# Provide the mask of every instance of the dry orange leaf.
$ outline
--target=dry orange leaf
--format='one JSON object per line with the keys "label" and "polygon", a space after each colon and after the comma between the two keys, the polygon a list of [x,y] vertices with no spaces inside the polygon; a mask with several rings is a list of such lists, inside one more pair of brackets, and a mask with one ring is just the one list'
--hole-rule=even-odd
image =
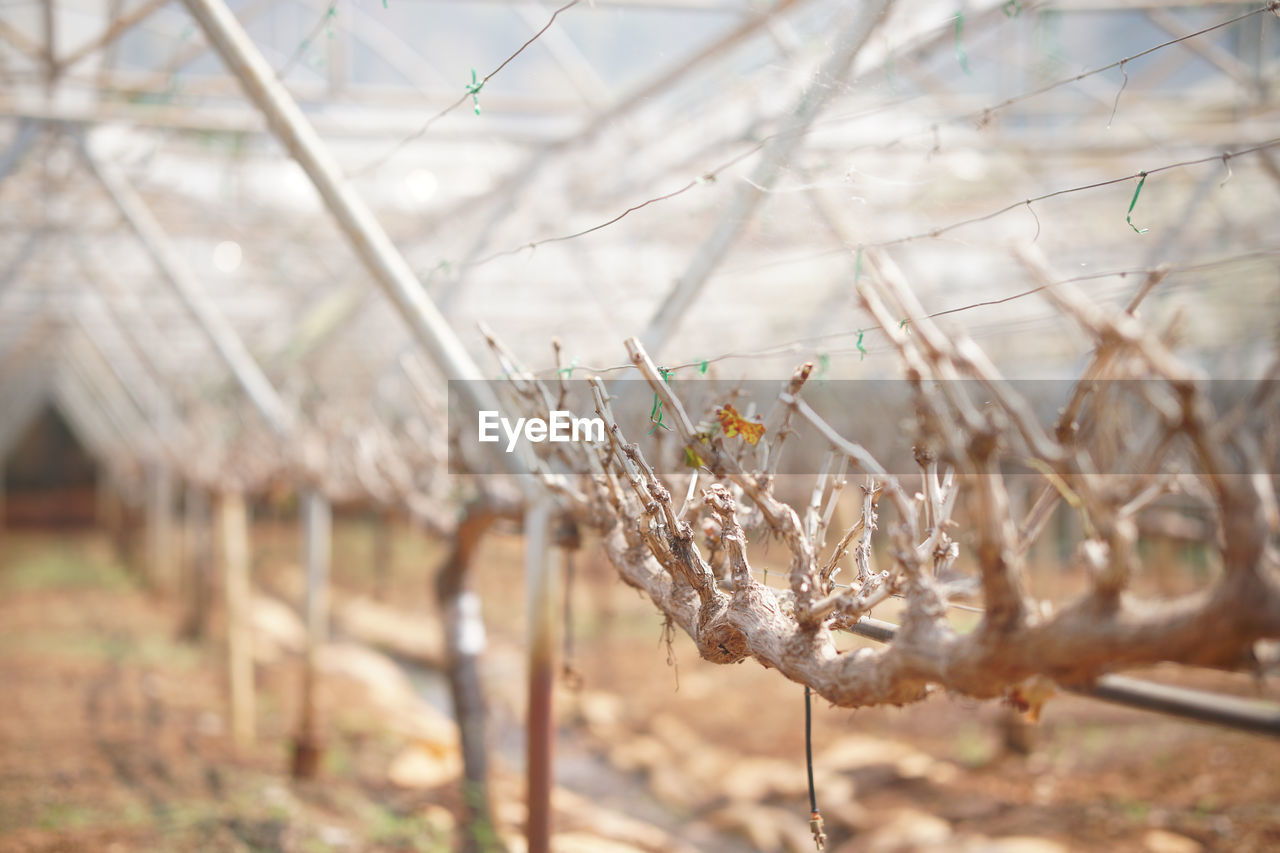
{"label": "dry orange leaf", "polygon": [[730,404],[726,404],[717,410],[717,417],[726,437],[734,437],[740,435],[751,445],[756,445],[767,429],[763,424],[747,420]]}

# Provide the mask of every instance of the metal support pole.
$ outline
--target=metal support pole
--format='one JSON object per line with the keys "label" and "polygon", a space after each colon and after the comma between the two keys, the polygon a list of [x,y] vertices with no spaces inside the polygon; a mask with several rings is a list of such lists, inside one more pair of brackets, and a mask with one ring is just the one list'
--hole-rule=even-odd
{"label": "metal support pole", "polygon": [[715,228],[667,295],[640,337],[651,357],[657,357],[709,277],[750,223],[767,190],[773,185],[779,169],[799,146],[808,128],[839,89],[832,83],[846,77],[857,55],[876,27],[884,18],[892,0],[879,0],[873,4],[858,4],[837,37],[835,49],[794,107],[790,121],[766,146],[749,180],[738,185],[735,196],[723,212]]}
{"label": "metal support pole", "polygon": [[329,501],[318,491],[308,488],[300,494],[300,507],[306,574],[305,608],[307,640],[303,669],[299,721],[294,743],[292,770],[293,778],[315,778],[323,748],[317,730],[316,689],[318,653],[327,639],[329,607],[329,577],[331,550],[332,513]]}
{"label": "metal support pole", "polygon": [[530,638],[529,675],[529,697],[527,717],[527,837],[529,853],[549,853],[551,832],[551,793],[553,786],[554,723],[552,701],[554,666],[555,603],[557,579],[553,561],[549,557],[552,504],[549,498],[534,501],[525,511],[526,572]]}
{"label": "metal support pole", "polygon": [[463,762],[463,826],[458,848],[461,853],[484,853],[493,849],[495,832],[488,776],[488,749],[486,705],[479,662],[487,644],[479,597],[471,590],[470,574],[474,560],[486,532],[503,513],[502,509],[486,503],[468,505],[455,533],[450,553],[436,574],[435,582],[437,603],[442,614],[447,658],[447,672],[460,738]]}
{"label": "metal support pole", "polygon": [[306,600],[306,608],[308,632],[314,645],[318,646],[327,641],[328,633],[329,600],[328,589],[331,559],[332,527],[332,509],[329,501],[319,490],[309,489],[303,493],[304,550],[309,584]]}

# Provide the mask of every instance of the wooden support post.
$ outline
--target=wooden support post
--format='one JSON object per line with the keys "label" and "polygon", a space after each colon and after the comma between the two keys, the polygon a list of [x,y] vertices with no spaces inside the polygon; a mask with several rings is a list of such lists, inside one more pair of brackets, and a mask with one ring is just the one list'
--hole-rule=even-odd
{"label": "wooden support post", "polygon": [[300,506],[306,576],[305,610],[307,633],[307,642],[303,665],[299,719],[294,745],[292,772],[294,778],[313,778],[317,775],[322,751],[316,700],[318,653],[327,639],[329,607],[329,578],[332,520],[330,502],[316,489],[306,489],[301,494]]}
{"label": "wooden support post", "polygon": [[209,611],[213,592],[212,561],[212,540],[210,528],[210,508],[208,495],[204,489],[192,483],[187,486],[184,501],[184,516],[185,586],[182,591],[186,607],[178,635],[183,639],[193,641],[201,640],[207,635]]}
{"label": "wooden support post", "polygon": [[530,642],[529,673],[529,702],[527,716],[527,837],[529,853],[549,853],[551,832],[551,792],[554,785],[553,763],[555,730],[552,701],[554,670],[554,650],[556,603],[556,581],[554,563],[549,558],[550,529],[552,504],[549,498],[539,498],[531,503],[525,513],[526,576],[528,588]]}
{"label": "wooden support post", "polygon": [[250,592],[247,508],[243,494],[232,491],[218,495],[218,511],[226,611],[230,710],[230,729],[236,750],[243,750],[251,747],[255,739],[255,694],[251,628],[249,620]]}

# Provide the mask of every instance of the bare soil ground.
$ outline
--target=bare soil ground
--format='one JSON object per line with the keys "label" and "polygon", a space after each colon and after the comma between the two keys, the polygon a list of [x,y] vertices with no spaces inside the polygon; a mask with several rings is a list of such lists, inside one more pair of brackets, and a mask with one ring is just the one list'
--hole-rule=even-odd
{"label": "bare soil ground", "polygon": [[[287,775],[298,666],[288,655],[259,665],[258,743],[237,753],[227,738],[219,619],[202,645],[178,642],[176,603],[145,592],[98,535],[8,534],[0,542],[0,851],[111,850],[452,850],[458,803],[453,783],[392,783],[392,765],[416,744],[381,718],[365,691],[339,679],[325,682],[327,755],[320,782],[297,785]],[[833,850],[1280,850],[1280,742],[1065,696],[1050,700],[1038,725],[1027,731],[1000,705],[939,696],[911,708],[850,711],[815,702],[814,735],[818,792]],[[804,780],[802,688],[753,663],[723,668],[701,661],[685,637],[664,644],[661,619],[651,605],[614,579],[589,545],[575,559],[566,657],[578,675],[559,685],[558,848],[565,850],[811,850]],[[491,636],[486,671],[493,700],[497,812],[514,831],[522,817],[519,776],[525,635],[524,590],[518,539],[500,533],[486,545],[477,582]],[[335,596],[376,595],[399,610],[422,613],[423,630],[434,630],[428,579],[440,545],[398,529],[391,564],[381,576],[368,568],[375,549],[373,526],[351,520],[338,525],[334,562]],[[297,539],[292,527],[267,525],[255,532],[255,579],[264,590],[293,570]],[[1275,701],[1276,687],[1234,674],[1156,670],[1144,676]]]}

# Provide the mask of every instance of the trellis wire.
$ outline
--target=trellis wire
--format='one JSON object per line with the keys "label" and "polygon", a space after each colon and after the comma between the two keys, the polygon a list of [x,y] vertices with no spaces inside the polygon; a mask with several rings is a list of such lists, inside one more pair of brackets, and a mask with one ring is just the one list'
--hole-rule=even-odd
{"label": "trellis wire", "polygon": [[[469,267],[480,266],[500,258],[543,245],[571,240],[599,231],[652,204],[672,199],[717,178],[720,174],[760,150],[770,141],[785,135],[786,131],[766,136],[732,158],[690,180],[678,189],[649,198],[596,225],[568,234],[528,241],[512,248],[496,252],[468,263]],[[1231,25],[1256,15],[1280,8],[1280,0],[1274,0],[1266,5],[1178,38],[1166,41],[1116,61],[1046,85],[973,112],[948,119],[951,123],[980,118],[984,124],[993,113],[1075,82],[1094,76],[1160,50]],[[1013,209],[1060,195],[1118,183],[1144,175],[1140,173],[1108,181],[1062,190],[1023,200],[987,215],[918,234],[867,245],[881,247],[899,244],[926,237],[933,237],[962,226],[998,216]],[[1145,175],[1220,158],[1225,159],[1280,145],[1280,139],[1273,139],[1256,147],[1203,159],[1171,164],[1158,168],[1145,170]],[[874,147],[889,147],[910,137],[909,133],[887,143],[875,143]],[[465,96],[445,111],[453,109],[465,100]],[[936,121],[927,132],[937,133]],[[816,127],[824,123],[819,119],[811,126]],[[412,140],[414,136],[402,141],[401,146]]]}
{"label": "trellis wire", "polygon": [[[1268,11],[1275,12],[1280,8],[1280,0],[1276,0],[1235,17],[1153,46],[1103,66],[1095,67],[1075,75],[1058,79],[1039,88],[1013,96],[990,106],[935,121],[927,128],[903,134],[883,143],[877,143],[874,147],[888,148],[917,136],[936,134],[940,123],[952,124],[977,121],[980,125],[986,124],[994,113],[1068,85],[1106,72],[1163,49],[1207,34]],[[847,120],[848,116],[837,115],[815,121],[813,127],[825,126],[837,122]],[[855,114],[853,118],[861,118],[862,114]]]}
{"label": "trellis wire", "polygon": [[[798,339],[755,350],[735,350],[711,356],[678,362],[665,369],[672,372],[695,367],[704,376],[708,366],[730,360],[752,359],[793,354],[812,349],[815,344],[850,338],[860,339],[867,334],[878,333],[877,329],[867,328],[836,332]],[[1169,275],[1208,270],[1232,265],[1244,260],[1280,257],[1280,250],[1262,250],[1235,255],[1214,261],[1167,266]],[[1003,304],[1043,292],[1051,285],[1041,285],[1003,297],[980,301],[942,310],[925,315],[929,319],[952,315],[980,308]],[[1157,266],[1091,273],[1062,279],[1054,284],[1067,284],[1115,277],[1124,278],[1131,276],[1148,275],[1166,268]],[[636,369],[631,362],[604,366],[596,366],[580,363],[575,359],[574,369],[599,374],[612,373]],[[825,354],[868,354],[861,345],[845,350],[827,349]],[[560,368],[549,367],[532,370],[533,375],[540,378],[554,376]]]}
{"label": "trellis wire", "polygon": [[[1053,191],[1012,203],[989,213],[956,221],[946,225],[891,239],[860,244],[859,248],[885,248],[926,239],[932,239],[959,228],[993,219],[1024,206],[1030,209],[1031,204],[1066,195],[1119,184],[1136,178],[1143,182],[1149,175],[1210,162],[1227,162],[1231,159],[1280,146],[1280,138],[1274,138],[1244,149],[1167,164],[1124,176]],[[630,214],[654,203],[674,198],[715,177],[764,146],[762,142],[738,156],[672,192],[652,198],[631,207],[607,221],[571,234],[531,241],[514,248],[501,251],[471,262],[468,266],[479,266],[504,257],[547,244],[571,240],[596,232],[616,223]],[[842,250],[833,250],[813,257],[838,253]],[[1037,237],[1039,233],[1039,221],[1037,216]],[[1133,203],[1138,199],[1135,192]]]}
{"label": "trellis wire", "polygon": [[275,71],[274,75],[278,80],[282,80],[302,58],[322,31],[332,26],[332,21],[336,16],[338,0],[331,0],[313,27],[302,40],[284,63]]}
{"label": "trellis wire", "polygon": [[[406,146],[425,135],[436,122],[471,99],[475,98],[487,82],[500,72],[549,29],[560,14],[579,4],[582,0],[572,0],[555,10],[546,24],[490,72],[477,81],[475,69],[472,69],[472,82],[464,87],[464,93],[456,100],[425,121],[416,131],[401,139],[387,151],[350,173],[349,177],[357,177],[373,171],[388,161]],[[479,114],[478,101],[475,112]]]}

